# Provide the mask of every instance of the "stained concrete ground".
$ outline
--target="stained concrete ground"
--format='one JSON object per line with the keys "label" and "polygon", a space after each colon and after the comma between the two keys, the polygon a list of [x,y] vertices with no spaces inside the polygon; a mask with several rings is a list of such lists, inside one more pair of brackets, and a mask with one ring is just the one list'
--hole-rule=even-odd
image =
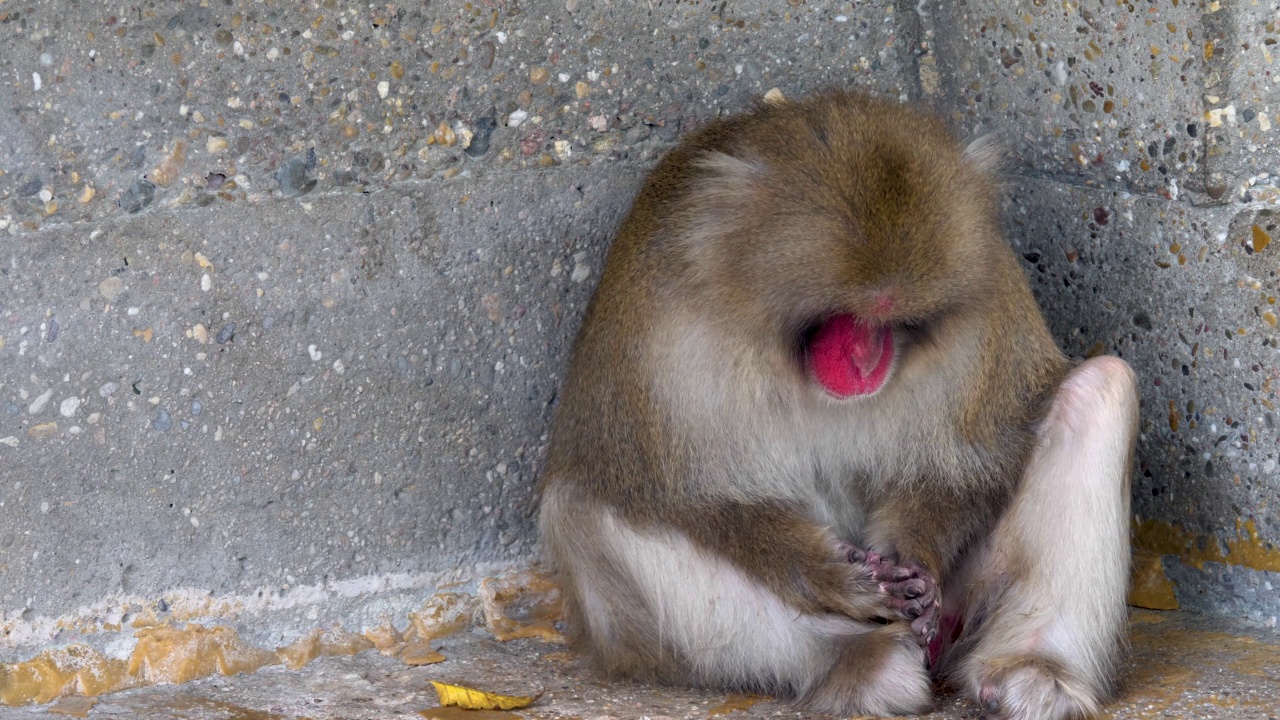
{"label": "stained concrete ground", "polygon": [[[206,720],[369,719],[416,717],[486,720],[525,718],[732,718],[736,720],[813,717],[776,700],[711,691],[604,682],[592,675],[584,659],[556,644],[525,640],[502,643],[478,632],[452,636],[437,643],[446,661],[414,668],[372,651],[353,656],[323,658],[295,672],[277,666],[249,675],[211,678],[179,686],[155,686],[90,700],[70,697],[52,705],[0,709],[0,720],[17,720],[38,717],[66,717]],[[1130,654],[1123,665],[1120,697],[1107,708],[1105,716],[1119,720],[1155,718],[1210,718],[1262,720],[1280,719],[1280,638],[1251,626],[1189,614],[1134,611]],[[431,679],[511,695],[542,695],[531,707],[509,713],[439,709]],[[952,719],[981,717],[976,705],[943,688],[937,712],[929,717]]]}

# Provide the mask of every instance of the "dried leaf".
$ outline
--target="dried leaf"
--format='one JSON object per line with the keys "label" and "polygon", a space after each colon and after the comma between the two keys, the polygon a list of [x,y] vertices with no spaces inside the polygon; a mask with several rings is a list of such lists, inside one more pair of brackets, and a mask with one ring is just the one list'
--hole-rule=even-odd
{"label": "dried leaf", "polygon": [[511,710],[526,707],[539,698],[541,694],[530,696],[504,696],[465,687],[438,682],[433,680],[432,684],[435,688],[442,706],[454,706],[469,710]]}
{"label": "dried leaf", "polygon": [[430,644],[425,641],[417,641],[404,644],[397,655],[401,661],[410,666],[418,666],[442,662],[446,660],[445,656],[431,648]]}

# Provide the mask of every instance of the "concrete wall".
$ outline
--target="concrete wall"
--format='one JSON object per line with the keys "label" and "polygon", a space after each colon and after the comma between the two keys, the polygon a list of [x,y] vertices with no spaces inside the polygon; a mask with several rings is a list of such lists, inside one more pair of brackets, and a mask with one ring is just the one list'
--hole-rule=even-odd
{"label": "concrete wall", "polygon": [[333,620],[355,625],[414,607],[442,586],[526,561],[535,550],[533,486],[565,357],[612,232],[647,167],[684,133],[779,86],[789,97],[836,84],[934,104],[966,132],[1000,129],[1013,152],[1009,229],[1062,343],[1073,353],[1117,352],[1135,364],[1143,381],[1144,417],[1135,495],[1137,538],[1154,583],[1186,606],[1273,623],[1280,612],[1275,403],[1278,247],[1262,248],[1272,234],[1280,100],[1270,73],[1277,12],[1260,5],[1177,2],[801,2],[636,3],[547,0],[466,3],[208,2],[120,4],[65,0],[0,5],[0,592],[1,656],[14,657],[184,604],[278,641]]}
{"label": "concrete wall", "polygon": [[928,53],[920,64],[923,90],[965,131],[999,130],[1015,156],[1008,209],[1010,238],[1022,254],[1043,306],[1063,347],[1078,357],[1102,352],[1122,355],[1134,365],[1142,381],[1143,413],[1138,466],[1134,479],[1135,544],[1151,581],[1191,609],[1246,616],[1274,627],[1280,610],[1280,434],[1276,420],[1280,343],[1277,327],[1280,257],[1275,217],[1280,169],[1280,74],[1272,73],[1280,16],[1273,3],[1195,2],[1184,0],[1067,3],[973,1],[922,4]]}

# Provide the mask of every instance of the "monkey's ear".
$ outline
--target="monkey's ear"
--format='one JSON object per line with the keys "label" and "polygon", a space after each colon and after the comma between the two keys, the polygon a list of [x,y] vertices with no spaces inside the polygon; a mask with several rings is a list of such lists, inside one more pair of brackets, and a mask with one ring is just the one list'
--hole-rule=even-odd
{"label": "monkey's ear", "polygon": [[972,139],[965,148],[964,155],[971,162],[983,173],[994,177],[1000,175],[1006,160],[1005,148],[998,132],[991,132]]}
{"label": "monkey's ear", "polygon": [[711,151],[703,154],[692,162],[699,171],[683,204],[681,243],[688,251],[695,268],[699,270],[711,269],[718,263],[723,254],[717,251],[729,228],[741,227],[743,217],[756,205],[767,168],[762,161],[744,159],[719,151]]}
{"label": "monkey's ear", "polygon": [[697,165],[708,172],[708,184],[711,188],[722,189],[738,196],[764,174],[765,169],[762,162],[744,159],[718,151],[711,151],[706,153],[696,161]]}

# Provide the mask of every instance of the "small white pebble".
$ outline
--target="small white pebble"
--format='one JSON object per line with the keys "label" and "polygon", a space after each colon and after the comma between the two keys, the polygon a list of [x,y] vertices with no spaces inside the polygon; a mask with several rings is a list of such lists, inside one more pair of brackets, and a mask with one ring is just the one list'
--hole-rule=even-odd
{"label": "small white pebble", "polygon": [[380,81],[377,86],[377,90],[380,98],[384,99],[388,96],[389,90],[389,82],[385,81]]}
{"label": "small white pebble", "polygon": [[586,280],[591,275],[591,267],[584,263],[577,263],[574,268],[571,274],[571,280],[576,283],[580,283]]}
{"label": "small white pebble", "polygon": [[64,399],[60,405],[60,414],[65,417],[73,417],[82,401],[77,397],[71,397]]}
{"label": "small white pebble", "polygon": [[212,282],[210,277],[208,273],[203,273],[201,278],[200,283],[201,290],[205,292],[209,292],[212,286]]}
{"label": "small white pebble", "polygon": [[340,375],[344,374],[345,370],[345,367],[341,359],[336,359],[332,366],[335,372],[336,372]]}
{"label": "small white pebble", "polygon": [[53,389],[49,389],[40,395],[29,405],[28,410],[29,414],[37,414],[42,411],[49,401],[53,393]]}
{"label": "small white pebble", "polygon": [[561,83],[567,83],[571,78],[570,74],[566,73],[559,73],[557,77]]}
{"label": "small white pebble", "polygon": [[528,115],[526,111],[517,109],[508,116],[508,127],[517,127],[527,119]]}
{"label": "small white pebble", "polygon": [[40,74],[34,71],[32,74],[34,90],[36,91],[40,91],[42,87],[42,80]]}
{"label": "small white pebble", "polygon": [[308,352],[312,361],[318,362],[323,356],[323,353],[319,350],[318,350],[316,345],[313,344],[308,346]]}

